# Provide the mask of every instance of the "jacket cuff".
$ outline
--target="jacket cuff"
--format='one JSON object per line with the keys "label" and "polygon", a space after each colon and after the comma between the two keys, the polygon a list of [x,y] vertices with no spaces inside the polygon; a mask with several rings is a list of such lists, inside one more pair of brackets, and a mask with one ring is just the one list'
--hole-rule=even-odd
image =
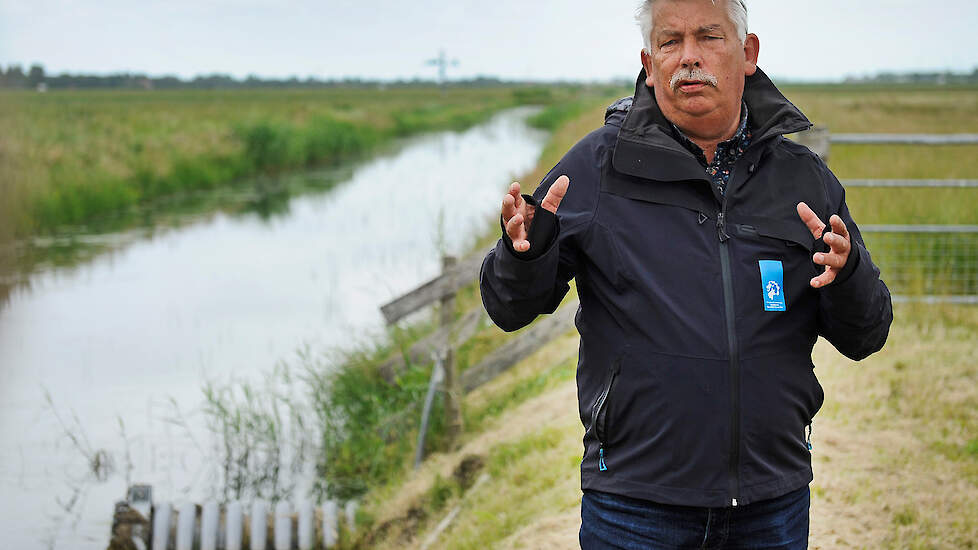
{"label": "jacket cuff", "polygon": [[555,214],[539,206],[535,198],[530,195],[525,194],[521,195],[527,203],[535,207],[533,218],[527,239],[530,243],[530,249],[525,252],[519,252],[514,249],[512,241],[505,229],[502,216],[500,214],[500,224],[502,232],[502,241],[506,249],[512,257],[521,261],[532,261],[544,255],[553,245],[556,240],[559,227],[559,219]]}

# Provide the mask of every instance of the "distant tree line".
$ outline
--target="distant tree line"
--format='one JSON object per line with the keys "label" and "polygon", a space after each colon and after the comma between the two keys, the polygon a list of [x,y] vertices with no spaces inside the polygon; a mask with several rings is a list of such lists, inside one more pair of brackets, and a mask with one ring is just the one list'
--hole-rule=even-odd
{"label": "distant tree line", "polygon": [[882,83],[905,84],[973,84],[978,83],[978,67],[970,73],[936,72],[910,72],[906,73],[884,72],[871,76],[855,77],[847,77],[844,82],[851,83]]}
{"label": "distant tree line", "polygon": [[[173,75],[152,76],[142,73],[119,73],[103,75],[61,73],[49,76],[41,64],[33,64],[26,72],[20,64],[11,64],[5,68],[0,65],[0,88],[29,89],[162,89],[300,88],[357,87],[430,87],[439,85],[435,79],[415,79],[390,82],[358,78],[330,79],[305,78],[271,79],[251,75],[242,79],[219,73],[197,76],[191,79],[182,79]],[[885,72],[869,76],[847,77],[844,81],[848,83],[941,84],[978,84],[978,67],[970,73],[935,72],[917,72],[903,73]],[[479,87],[508,86],[532,83],[488,77],[477,77],[464,80],[449,81],[448,85],[454,87]],[[624,85],[629,83],[626,79],[620,83]]]}
{"label": "distant tree line", "polygon": [[[184,79],[174,76],[151,76],[141,73],[120,73],[101,75],[61,73],[56,75],[48,75],[41,64],[32,65],[25,73],[21,65],[12,64],[4,68],[0,65],[0,88],[41,89],[86,89],[105,88],[128,89],[218,89],[241,88],[314,88],[337,87],[429,87],[439,85],[435,79],[418,79],[387,82],[358,78],[350,78],[331,80],[308,78],[269,79],[251,75],[243,79],[238,79],[226,74],[199,75],[191,79]],[[518,85],[522,82],[504,80],[493,77],[477,77],[465,80],[450,81],[449,85],[455,87],[485,87]]]}

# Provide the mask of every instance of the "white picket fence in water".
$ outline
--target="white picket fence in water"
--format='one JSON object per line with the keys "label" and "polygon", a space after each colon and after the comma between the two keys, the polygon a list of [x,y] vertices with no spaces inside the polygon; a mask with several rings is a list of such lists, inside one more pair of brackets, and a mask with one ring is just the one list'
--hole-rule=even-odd
{"label": "white picket fence in water", "polygon": [[341,527],[354,533],[357,502],[347,501],[342,508],[346,525],[340,523],[340,505],[334,501],[327,501],[319,510],[308,500],[298,503],[294,511],[292,503],[285,501],[271,503],[258,499],[247,503],[236,501],[221,505],[214,501],[205,502],[202,506],[189,502],[175,506],[170,502],[152,503],[150,486],[139,485],[130,487],[126,501],[117,503],[109,548],[131,548],[127,542],[140,549],[150,550],[309,550],[334,548],[338,544]]}

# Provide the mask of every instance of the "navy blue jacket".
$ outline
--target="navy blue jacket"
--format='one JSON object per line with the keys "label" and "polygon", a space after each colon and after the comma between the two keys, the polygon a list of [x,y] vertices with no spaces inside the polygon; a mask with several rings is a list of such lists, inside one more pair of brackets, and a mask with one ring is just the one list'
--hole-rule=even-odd
{"label": "navy blue jacket", "polygon": [[[610,112],[605,125],[578,142],[545,178],[529,200],[541,201],[552,183],[563,173],[570,178],[570,187],[555,216],[538,207],[527,253],[516,253],[505,233],[483,263],[480,281],[483,302],[494,323],[508,332],[529,324],[538,314],[553,313],[575,277],[580,301],[575,323],[581,336],[577,377],[580,418],[585,430],[581,487],[669,504],[710,507],[741,505],[782,495],[812,481],[811,458],[805,432],[823,401],[823,391],[814,373],[810,354],[818,336],[823,336],[847,357],[859,360],[882,348],[892,319],[890,296],[846,206],[843,187],[818,156],[782,136],[812,126],[760,70],[746,80],[744,99],[749,108],[752,143],[735,165],[724,198],[716,194],[701,164],[676,141],[641,73],[630,110]],[[803,200],[824,220],[837,213],[850,230],[853,248],[845,268],[832,285],[815,290],[808,281],[824,269],[811,261],[820,245],[797,215],[796,205]]]}

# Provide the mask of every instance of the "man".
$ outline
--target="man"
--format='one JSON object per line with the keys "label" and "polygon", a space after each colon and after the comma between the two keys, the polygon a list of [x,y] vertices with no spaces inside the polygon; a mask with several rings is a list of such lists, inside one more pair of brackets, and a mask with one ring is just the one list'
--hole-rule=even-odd
{"label": "man", "polygon": [[848,211],[841,184],[816,155],[782,136],[812,127],[807,118],[783,96],[757,66],[759,38],[746,32],[747,13],[743,0],[646,0],[638,11],[646,46],[633,102],[622,101],[609,108],[605,125],[575,144],[530,197],[514,183],[502,203],[503,238],[484,260],[480,283],[484,305],[495,323],[508,332],[525,326],[539,314],[554,312],[575,276],[581,304],[575,321],[581,337],[577,375],[580,417],[585,429],[581,469],[583,496],[580,540],[583,548],[807,548],[812,419],[824,400],[810,357],[819,334],[848,357],[859,360],[883,347],[893,315],[889,295]]}

